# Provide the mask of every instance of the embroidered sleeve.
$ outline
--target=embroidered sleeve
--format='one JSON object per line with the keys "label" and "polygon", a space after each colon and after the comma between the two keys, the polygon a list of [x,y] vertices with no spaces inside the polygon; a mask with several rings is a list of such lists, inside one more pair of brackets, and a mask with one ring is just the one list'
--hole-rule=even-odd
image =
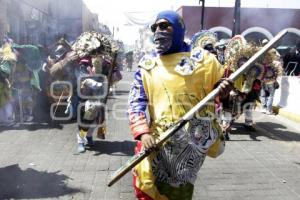
{"label": "embroidered sleeve", "polygon": [[146,117],[146,110],[148,102],[148,99],[145,92],[141,77],[141,72],[139,69],[135,74],[133,83],[132,83],[129,95],[128,110],[130,125],[131,132],[133,135],[134,139],[139,139],[142,134],[150,132]]}

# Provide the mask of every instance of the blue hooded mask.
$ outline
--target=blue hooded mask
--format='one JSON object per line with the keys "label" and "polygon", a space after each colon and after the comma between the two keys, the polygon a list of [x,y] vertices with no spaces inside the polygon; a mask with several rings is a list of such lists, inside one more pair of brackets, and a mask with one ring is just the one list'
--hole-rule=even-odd
{"label": "blue hooded mask", "polygon": [[161,11],[157,16],[155,21],[157,21],[160,19],[164,19],[171,23],[173,28],[173,31],[172,44],[169,50],[163,53],[163,55],[180,52],[184,52],[189,51],[189,47],[184,41],[185,30],[185,26],[182,18],[179,14],[173,11]]}

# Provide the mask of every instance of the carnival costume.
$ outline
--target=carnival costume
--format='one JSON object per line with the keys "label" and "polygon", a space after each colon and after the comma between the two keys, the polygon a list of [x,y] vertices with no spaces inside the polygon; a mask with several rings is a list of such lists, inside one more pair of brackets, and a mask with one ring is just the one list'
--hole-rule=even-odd
{"label": "carnival costume", "polygon": [[[165,131],[175,122],[179,119],[209,93],[214,87],[217,82],[223,75],[223,71],[214,55],[201,48],[195,48],[190,52],[188,47],[183,41],[185,28],[182,19],[178,14],[171,11],[164,11],[158,15],[157,20],[162,19],[166,19],[172,24],[173,30],[173,40],[172,45],[168,51],[162,54],[155,56],[144,56],[139,63],[139,68],[134,77],[134,81],[131,87],[129,98],[129,114],[131,131],[135,139],[139,140],[141,135],[145,133],[151,133],[156,138]],[[220,128],[218,124],[215,120],[209,118],[214,112],[214,101],[213,103],[200,112],[183,128],[176,133],[159,151],[152,154],[135,167],[134,172],[134,186],[137,198],[147,200],[156,200],[167,199],[174,200],[179,199],[181,200],[192,199],[194,185],[199,171],[212,144],[218,139],[220,132]],[[135,151],[137,153],[142,149],[142,143],[138,141]],[[146,111],[147,107],[150,115],[150,122],[148,126],[146,116]]]}
{"label": "carnival costume", "polygon": [[0,49],[0,126],[8,126],[14,123],[15,119],[14,111],[12,103],[12,75],[15,68],[15,65],[17,60],[16,56],[13,52],[11,45],[12,44],[6,43]]}
{"label": "carnival costume", "polygon": [[13,90],[16,107],[17,107],[20,114],[20,122],[29,122],[33,120],[33,116],[34,108],[36,104],[36,97],[37,93],[41,90],[38,72],[42,66],[42,60],[41,53],[38,47],[33,45],[23,45],[13,44],[12,47],[17,53],[17,59],[16,68],[13,74]]}
{"label": "carnival costume", "polygon": [[[233,121],[239,117],[243,112],[245,115],[245,124],[246,128],[253,130],[252,127],[253,124],[252,113],[255,103],[258,98],[258,94],[260,90],[260,81],[264,72],[264,68],[262,64],[256,63],[240,77],[234,82],[235,90],[231,91],[230,95],[228,99],[223,101],[222,109],[221,114],[221,122],[223,129],[226,138],[229,139],[229,131]],[[255,54],[259,50],[256,46],[252,44],[248,44],[244,38],[239,35],[237,35],[231,39],[228,44],[225,51],[225,70],[224,77],[229,77],[231,73],[235,72],[240,66]]]}
{"label": "carnival costume", "polygon": [[217,35],[214,33],[210,31],[207,30],[203,30],[194,34],[191,40],[191,49],[197,48],[199,47],[204,49],[215,55],[218,58],[217,52],[215,48],[215,46],[217,42]]}
{"label": "carnival costume", "polygon": [[33,45],[19,45],[14,43],[11,41],[4,44],[3,49],[3,57],[1,61],[2,80],[1,89],[3,93],[1,91],[1,105],[5,102],[8,104],[4,107],[6,111],[6,116],[14,121],[15,121],[15,111],[19,111],[19,122],[25,122],[33,120],[33,110],[35,101],[34,101],[36,92],[40,90],[39,82],[38,71],[41,66],[41,55],[40,51],[38,47]]}
{"label": "carnival costume", "polygon": [[277,82],[277,78],[282,75],[283,68],[281,62],[279,61],[278,60],[275,49],[270,49],[265,56],[263,61],[264,69],[264,73],[262,79],[262,88],[260,93],[260,97],[262,109],[262,112],[264,112],[267,114],[272,114],[272,107],[273,99],[275,94],[275,90],[279,88],[279,83]]}
{"label": "carnival costume", "polygon": [[[105,113],[105,105],[107,97],[109,84],[113,70],[114,56],[117,50],[116,44],[109,38],[97,32],[83,32],[71,47],[71,52],[68,52],[64,58],[53,65],[50,69],[52,76],[56,74],[65,68],[65,66],[70,65],[74,68],[74,74],[76,82],[73,87],[77,88],[76,91],[79,98],[78,106],[73,109],[73,112],[77,112],[77,119],[79,131],[77,135],[78,145],[78,152],[81,153],[85,151],[85,145],[93,146],[93,133],[97,128],[97,136],[102,139],[104,139],[106,130]],[[69,106],[71,102],[69,97]]]}

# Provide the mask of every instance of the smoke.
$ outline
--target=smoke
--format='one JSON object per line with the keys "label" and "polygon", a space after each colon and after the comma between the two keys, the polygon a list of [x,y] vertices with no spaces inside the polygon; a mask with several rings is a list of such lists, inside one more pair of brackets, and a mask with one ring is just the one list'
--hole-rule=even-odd
{"label": "smoke", "polygon": [[242,8],[241,11],[241,25],[246,24],[247,24],[247,27],[242,27],[245,31],[245,28],[250,27],[261,27],[266,29],[272,33],[274,35],[284,28],[293,27],[297,28],[296,26],[300,24],[296,23],[300,16],[297,12],[297,10],[289,9],[281,9],[253,8]]}
{"label": "smoke", "polygon": [[59,39],[63,37],[69,41],[74,41],[82,32],[89,31],[99,31],[101,30],[97,15],[92,13],[86,6],[82,0],[45,0],[41,1],[33,0],[1,0],[0,13],[0,37],[6,34],[13,39],[16,43],[23,44],[40,44],[44,46],[48,46],[54,43]]}

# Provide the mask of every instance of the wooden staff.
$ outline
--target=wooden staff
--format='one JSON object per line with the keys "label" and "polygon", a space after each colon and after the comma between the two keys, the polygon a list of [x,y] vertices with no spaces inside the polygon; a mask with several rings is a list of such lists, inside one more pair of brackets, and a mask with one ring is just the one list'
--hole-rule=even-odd
{"label": "wooden staff", "polygon": [[[166,140],[167,140],[186,124],[194,115],[198,111],[202,110],[209,101],[213,100],[217,96],[220,91],[220,86],[219,86],[208,94],[208,95],[197,104],[189,111],[179,120],[171,127],[168,130],[161,134],[156,143],[158,147],[162,146]],[[229,79],[233,81],[235,80],[249,68],[253,64],[267,51],[280,39],[289,32],[288,29],[285,29],[280,32],[272,39],[271,39],[267,45],[266,45],[255,54],[245,63],[237,70],[232,74],[230,75]],[[111,179],[108,184],[108,186],[112,186],[116,182],[134,167],[150,154],[154,150],[148,150],[146,149],[135,155],[130,159],[120,168],[112,175]]]}

